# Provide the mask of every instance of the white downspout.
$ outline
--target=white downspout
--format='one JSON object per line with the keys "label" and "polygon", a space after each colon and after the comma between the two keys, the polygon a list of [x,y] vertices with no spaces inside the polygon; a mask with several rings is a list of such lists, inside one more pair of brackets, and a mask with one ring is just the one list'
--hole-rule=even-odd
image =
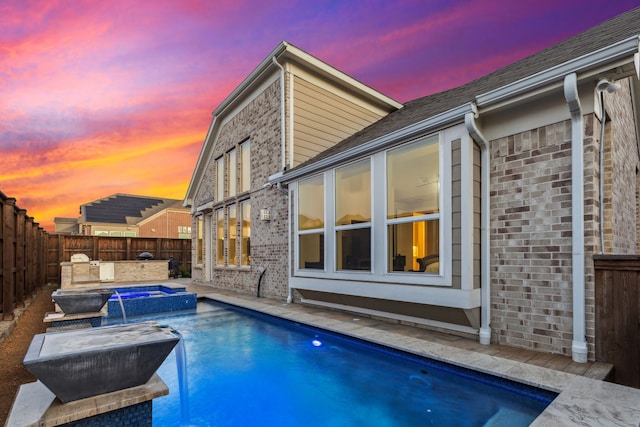
{"label": "white downspout", "polygon": [[572,277],[573,299],[573,330],[572,357],[573,361],[581,363],[587,362],[588,348],[587,350],[585,323],[585,265],[584,242],[584,211],[583,140],[583,118],[578,93],[576,73],[565,76],[564,82],[564,95],[570,111],[572,127],[571,136],[572,171]]}
{"label": "white downspout", "polygon": [[[284,171],[287,165],[286,156],[286,125],[285,88],[285,72],[284,68],[277,60],[275,56],[272,59],[273,63],[281,70],[280,81],[280,88],[281,106],[280,110],[281,114],[280,122],[281,126],[281,171]],[[291,191],[288,191],[287,199],[288,225],[288,238],[290,244],[291,235]],[[288,280],[288,290],[287,303],[293,303],[293,290],[291,286],[290,280]],[[291,255],[292,251],[289,249],[288,254],[288,263],[287,276],[290,276],[291,268]],[[291,244],[287,245],[291,248]]]}
{"label": "white downspout", "polygon": [[465,115],[465,124],[468,132],[473,139],[478,143],[481,150],[481,257],[480,266],[481,264],[481,327],[479,333],[479,343],[485,345],[489,345],[491,340],[491,314],[490,310],[491,302],[490,275],[490,237],[489,233],[490,227],[490,172],[489,174],[490,164],[489,143],[478,127],[475,119],[478,117],[477,110],[474,104],[473,108],[474,112],[470,112]]}
{"label": "white downspout", "polygon": [[281,70],[280,79],[280,90],[281,106],[280,110],[281,116],[280,120],[281,134],[281,171],[284,171],[287,163],[286,160],[286,118],[285,95],[285,71],[283,67],[277,60],[275,56],[272,59],[273,63]]}

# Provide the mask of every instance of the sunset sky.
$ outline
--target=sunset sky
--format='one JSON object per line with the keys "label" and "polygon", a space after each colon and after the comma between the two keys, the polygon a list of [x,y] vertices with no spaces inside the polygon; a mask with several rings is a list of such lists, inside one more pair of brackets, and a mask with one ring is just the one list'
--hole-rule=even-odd
{"label": "sunset sky", "polygon": [[117,193],[183,199],[212,117],[211,111],[284,39],[398,101],[402,102],[463,84],[578,33],[609,18],[640,5],[640,0],[417,0],[413,1],[317,0],[257,0],[103,1],[0,0],[0,189],[46,229],[54,232],[53,217],[78,217],[80,205]]}

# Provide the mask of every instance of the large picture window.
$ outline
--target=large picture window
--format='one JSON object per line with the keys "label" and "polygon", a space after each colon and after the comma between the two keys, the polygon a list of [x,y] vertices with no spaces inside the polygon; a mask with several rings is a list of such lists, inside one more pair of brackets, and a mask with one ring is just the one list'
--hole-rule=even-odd
{"label": "large picture window", "polygon": [[250,177],[251,177],[250,150],[250,141],[246,141],[240,145],[240,153],[241,158],[240,161],[241,165],[240,182],[240,191],[245,192],[250,191],[251,181]]}
{"label": "large picture window", "polygon": [[237,259],[237,237],[236,206],[231,204],[228,208],[228,244],[227,248],[228,254],[228,265],[232,266],[238,264]]}
{"label": "large picture window", "polygon": [[302,269],[324,269],[324,185],[323,176],[320,175],[300,182],[299,186],[298,209],[298,251],[299,263],[298,267]]}
{"label": "large picture window", "polygon": [[251,255],[250,248],[251,222],[251,204],[249,200],[246,200],[240,203],[240,208],[241,240],[241,265],[246,266],[250,265],[250,259]]}
{"label": "large picture window", "polygon": [[215,197],[217,201],[222,201],[224,198],[224,179],[225,175],[224,164],[224,157],[220,157],[216,159],[216,190]]}
{"label": "large picture window", "polygon": [[233,149],[228,152],[227,156],[228,160],[228,181],[227,196],[232,197],[236,195],[237,185],[237,176],[236,178],[237,166],[236,151],[237,150]]}
{"label": "large picture window", "polygon": [[216,265],[220,266],[224,265],[225,239],[225,235],[224,234],[225,230],[225,226],[224,209],[218,209],[215,214],[216,222],[216,231],[217,229],[216,238],[216,254]]}
{"label": "large picture window", "polygon": [[439,148],[437,139],[433,138],[412,143],[387,152],[387,208],[386,219],[388,240],[387,253],[387,271],[392,272],[422,272],[439,274],[439,224],[440,214],[439,207],[440,193]]}
{"label": "large picture window", "polygon": [[197,218],[196,228],[197,226],[196,249],[196,264],[201,265],[203,264],[203,249],[204,221],[202,215]]}
{"label": "large picture window", "polygon": [[356,163],[337,169],[335,173],[335,219],[336,241],[336,266],[338,270],[371,270],[371,170],[369,158]]}

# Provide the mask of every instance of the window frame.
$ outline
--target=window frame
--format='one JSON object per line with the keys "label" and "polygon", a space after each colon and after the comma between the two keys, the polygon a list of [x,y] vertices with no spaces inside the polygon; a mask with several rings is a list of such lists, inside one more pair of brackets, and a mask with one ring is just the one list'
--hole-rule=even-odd
{"label": "window frame", "polygon": [[[240,173],[240,184],[238,193],[240,194],[248,192],[251,190],[251,142],[249,138],[239,145]],[[245,175],[247,176],[245,180]]]}
{"label": "window frame", "polygon": [[[372,249],[371,270],[337,270],[336,259],[337,255],[335,241],[337,228],[335,224],[335,170],[349,164],[339,165],[323,172],[325,209],[324,228],[309,230],[298,230],[298,208],[299,184],[302,180],[291,183],[290,190],[295,199],[294,208],[294,264],[292,279],[301,278],[311,278],[337,280],[357,280],[363,282],[375,282],[387,284],[403,284],[433,286],[452,286],[450,265],[452,261],[450,244],[451,214],[451,150],[446,148],[441,135],[437,133],[418,137],[359,159],[349,163],[369,159],[371,168],[371,243]],[[394,149],[421,141],[428,143],[438,144],[440,174],[439,213],[416,217],[407,217],[393,220],[399,223],[430,219],[439,219],[440,270],[438,274],[425,274],[421,272],[387,272],[387,250],[389,243],[387,233],[387,226],[389,222],[386,217],[387,203],[387,153]],[[323,232],[325,237],[324,254],[325,264],[323,270],[300,268],[299,257],[299,235]],[[352,225],[338,226],[342,229],[350,229]]]}
{"label": "window frame", "polygon": [[[370,273],[372,271],[373,249],[373,240],[372,236],[373,232],[373,210],[372,201],[373,197],[372,174],[372,165],[371,158],[363,158],[332,169],[334,186],[333,187],[333,200],[334,198],[333,215],[334,243],[333,249],[335,257],[334,261],[335,271],[346,272]],[[369,221],[353,224],[349,224],[337,225],[338,188],[338,172],[360,164],[368,163],[369,181],[369,212],[371,217]],[[342,231],[361,230],[364,229],[369,229],[369,237],[370,241],[369,262],[370,266],[368,270],[338,268],[338,246],[340,243],[337,236]]]}

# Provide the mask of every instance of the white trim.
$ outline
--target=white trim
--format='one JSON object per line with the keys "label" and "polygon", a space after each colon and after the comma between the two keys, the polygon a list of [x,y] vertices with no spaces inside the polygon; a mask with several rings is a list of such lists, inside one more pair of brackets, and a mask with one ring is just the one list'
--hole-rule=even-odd
{"label": "white trim", "polygon": [[511,98],[523,93],[532,91],[541,87],[554,83],[561,85],[565,75],[578,72],[585,69],[597,67],[609,63],[638,52],[640,39],[637,35],[626,39],[571,60],[508,84],[494,90],[476,96],[477,104],[480,107],[490,104],[500,102],[507,98]]}
{"label": "white trim", "polygon": [[489,142],[477,126],[474,113],[468,113],[465,117],[465,126],[468,132],[471,136],[478,144],[481,150],[481,235],[480,233],[481,247],[480,265],[481,275],[481,325],[479,333],[479,343],[485,345],[489,345],[491,340],[491,286],[490,265],[491,261],[490,244],[490,165]]}
{"label": "white trim", "polygon": [[461,121],[467,112],[472,112],[474,107],[471,102],[460,106],[403,128],[341,152],[308,165],[297,168],[286,174],[274,174],[269,177],[269,182],[273,184],[291,182],[303,176],[309,175],[345,163],[350,160],[377,152],[399,144],[399,142],[405,142],[449,125],[457,121]]}
{"label": "white trim", "polygon": [[474,247],[473,243],[474,231],[473,184],[473,147],[471,139],[466,132],[460,138],[461,159],[460,192],[461,201],[460,218],[461,248],[460,252],[461,260],[460,259],[461,267],[460,272],[462,289],[473,289],[473,273]]}
{"label": "white trim", "polygon": [[472,327],[450,323],[438,321],[422,318],[381,311],[353,306],[322,301],[311,299],[302,298],[300,303],[330,308],[373,316],[378,316],[391,319],[434,327],[477,335],[478,331]]}
{"label": "white trim", "polygon": [[[467,290],[453,289],[446,287],[420,286],[409,284],[382,282],[383,283],[346,280],[336,278],[320,280],[308,277],[291,277],[290,282],[292,288],[330,293],[381,299],[454,308],[469,309],[481,307],[481,298],[480,289]],[[318,277],[327,277],[321,275]]]}
{"label": "white trim", "polygon": [[[323,172],[324,194],[324,227],[320,229],[298,231],[296,226],[293,233],[295,266],[292,273],[294,277],[321,279],[320,284],[326,279],[330,279],[368,283],[380,283],[443,287],[450,287],[452,270],[451,219],[451,138],[459,138],[464,127],[459,126],[448,132],[421,136],[405,143],[409,144],[422,141],[438,144],[440,168],[439,176],[440,182],[440,208],[438,214],[404,218],[390,221],[386,219],[386,160],[388,150],[378,152],[366,158],[371,168],[372,212],[372,219],[369,227],[372,231],[372,248],[371,259],[372,270],[337,270],[335,251],[335,234],[338,229],[351,228],[347,226],[335,227],[335,168]],[[410,223],[438,218],[440,230],[440,274],[432,274],[420,272],[387,272],[387,224],[392,223]],[[314,234],[324,231],[325,252],[324,257],[324,269],[301,269],[299,255],[299,235]],[[299,191],[298,180],[289,184],[294,193],[296,219],[299,213],[296,195]]]}

